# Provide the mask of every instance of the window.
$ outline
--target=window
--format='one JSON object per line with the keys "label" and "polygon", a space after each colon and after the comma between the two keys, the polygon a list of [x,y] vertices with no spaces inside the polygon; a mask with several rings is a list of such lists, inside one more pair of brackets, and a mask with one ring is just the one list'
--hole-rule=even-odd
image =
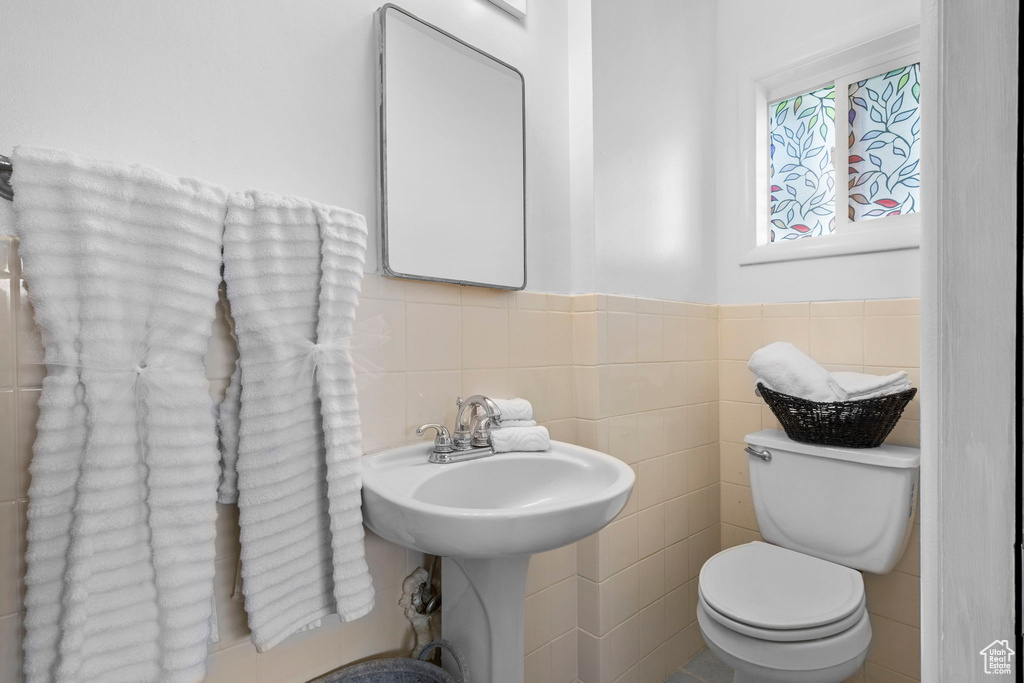
{"label": "window", "polygon": [[848,219],[852,222],[913,213],[919,211],[920,163],[920,97],[919,64],[914,63],[849,85],[848,198]]}
{"label": "window", "polygon": [[835,83],[768,104],[770,209],[769,243],[828,235],[836,232],[837,191],[836,146],[836,89],[845,88],[848,97],[841,98],[839,115],[846,119],[848,131],[839,162],[846,158],[846,203],[846,223],[917,213],[919,208],[920,116],[919,64],[915,62],[859,80],[839,79]]}
{"label": "window", "polygon": [[835,130],[835,87],[829,86],[769,104],[769,145],[771,212],[770,242],[831,234],[835,229],[835,173],[833,161]]}
{"label": "window", "polygon": [[848,50],[813,59],[749,83],[752,95],[747,101],[755,119],[751,155],[755,244],[741,264],[918,247],[919,240],[920,184],[920,109],[921,87],[917,28],[900,31]]}

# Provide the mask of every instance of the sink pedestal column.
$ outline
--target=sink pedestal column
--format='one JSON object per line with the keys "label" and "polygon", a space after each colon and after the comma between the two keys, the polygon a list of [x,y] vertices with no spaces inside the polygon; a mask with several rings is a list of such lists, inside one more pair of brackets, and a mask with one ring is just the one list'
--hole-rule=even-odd
{"label": "sink pedestal column", "polygon": [[[524,679],[524,616],[526,577],[530,555],[492,559],[442,558],[442,635],[459,649],[467,662],[472,683],[521,683]],[[455,674],[447,657],[443,657],[446,669]]]}

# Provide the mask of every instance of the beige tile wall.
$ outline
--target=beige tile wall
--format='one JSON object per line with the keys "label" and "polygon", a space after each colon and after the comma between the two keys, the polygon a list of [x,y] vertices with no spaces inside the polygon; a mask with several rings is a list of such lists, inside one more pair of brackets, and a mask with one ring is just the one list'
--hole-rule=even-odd
{"label": "beige tile wall", "polygon": [[696,620],[697,574],[702,563],[720,548],[717,422],[717,306],[601,295],[575,296],[573,315],[577,442],[620,458],[634,468],[638,482],[626,509],[605,529],[577,544],[579,679],[585,683],[661,683],[703,646]]}
{"label": "beige tile wall", "polygon": [[[390,330],[391,342],[360,354],[368,372],[360,375],[359,390],[365,452],[424,440],[414,435],[417,427],[430,421],[453,425],[456,414],[455,396],[482,393],[494,397],[523,396],[533,403],[536,419],[550,430],[553,439],[575,441],[573,378],[572,297],[391,280],[368,274],[364,280],[358,319],[364,323],[382,319]],[[570,683],[576,680],[577,638],[576,632],[577,588],[575,545],[533,556],[527,580],[525,662],[527,681]],[[423,560],[414,553],[409,553],[409,570]]]}
{"label": "beige tile wall", "polygon": [[[387,343],[358,351],[361,414],[366,452],[422,440],[413,433],[420,424],[434,420],[453,424],[457,394],[487,393],[496,396],[522,395],[533,401],[539,419],[557,439],[575,440],[571,297],[506,293],[479,289],[384,280],[368,274],[359,311],[360,329],[373,331],[382,319],[389,329]],[[368,534],[367,555],[379,598],[372,614],[348,625],[328,618],[321,628],[294,636],[265,654],[257,654],[250,643],[242,603],[231,599],[239,554],[236,507],[219,505],[215,584],[221,640],[211,648],[208,682],[292,683],[306,680],[344,664],[375,656],[407,654],[413,643],[410,626],[398,605],[402,581],[424,558]],[[43,367],[26,361],[42,358],[30,308],[21,286],[12,241],[0,236],[0,683],[20,681],[23,559],[28,473]],[[526,664],[529,680],[572,683],[576,680],[576,559],[574,545],[536,556],[531,563],[528,582]],[[223,318],[219,315],[207,360],[211,397],[222,397],[235,355]]]}
{"label": "beige tile wall", "polygon": [[[530,683],[660,683],[703,645],[695,620],[696,576],[705,559],[722,548],[757,537],[744,460],[737,455],[745,434],[775,423],[755,396],[744,364],[752,349],[775,339],[790,340],[830,366],[874,370],[904,367],[917,379],[917,310],[915,301],[725,307],[601,295],[559,296],[389,280],[367,275],[358,317],[370,331],[382,320],[390,330],[388,342],[359,350],[359,386],[365,452],[419,441],[414,428],[431,421],[454,423],[456,394],[528,397],[553,437],[606,451],[630,464],[637,473],[637,487],[625,510],[607,529],[577,544],[534,557],[529,568],[524,663]],[[397,604],[402,579],[424,559],[369,534],[367,552],[379,598],[374,613],[349,625],[329,620],[323,627],[294,637],[263,655],[249,645],[242,604],[231,599],[238,554],[237,515],[233,506],[219,506],[216,590],[222,640],[211,649],[209,681],[302,681],[345,663],[385,654],[404,653],[412,644],[410,629]],[[20,681],[21,600],[27,484],[42,367],[21,360],[38,358],[38,345],[10,241],[0,239],[0,683]],[[875,638],[864,681],[915,681],[920,667],[910,654],[917,651],[917,526],[910,550],[893,575],[867,580]],[[234,355],[224,324],[219,320],[207,363],[212,396],[222,395]],[[891,438],[899,443],[917,443],[916,401]]]}
{"label": "beige tile wall", "polygon": [[[893,300],[720,306],[720,411],[719,434],[721,445],[721,543],[723,548],[760,538],[753,509],[743,437],[763,428],[779,428],[777,421],[762,401],[753,394],[754,378],[746,366],[751,351],[773,341],[790,341],[830,369],[886,374],[906,369],[916,387],[919,380],[919,305],[917,299]],[[905,683],[920,679],[919,640],[919,526],[915,523],[909,547],[895,571],[886,576],[864,575],[874,637],[865,667],[851,681],[877,683]],[[915,398],[887,442],[918,447],[920,410]]]}

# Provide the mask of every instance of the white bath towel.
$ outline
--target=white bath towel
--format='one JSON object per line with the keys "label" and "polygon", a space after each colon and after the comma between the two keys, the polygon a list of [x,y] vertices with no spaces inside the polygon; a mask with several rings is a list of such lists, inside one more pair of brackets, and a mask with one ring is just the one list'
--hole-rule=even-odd
{"label": "white bath towel", "polygon": [[513,428],[532,427],[538,425],[535,420],[529,419],[531,420],[502,420],[500,426],[502,428]]}
{"label": "white bath towel", "polygon": [[834,379],[847,394],[847,400],[863,400],[901,392],[912,388],[907,374],[904,370],[885,376],[848,372],[836,372],[832,373]]}
{"label": "white bath towel", "polygon": [[532,420],[534,416],[533,413],[532,405],[528,400],[521,398],[515,398],[511,399],[493,399],[493,400],[501,414],[502,421],[509,420]]}
{"label": "white bath towel", "polygon": [[172,177],[148,168],[91,161],[66,153],[22,148],[13,152],[16,227],[29,295],[42,336],[48,370],[39,400],[40,412],[31,465],[25,609],[24,672],[28,682],[189,683],[203,680],[212,621],[217,472],[216,436],[203,365],[215,309],[226,192],[201,181]]}
{"label": "white bath towel", "polygon": [[828,371],[792,344],[785,342],[775,342],[755,351],[749,359],[748,366],[757,379],[771,390],[817,402],[829,402],[846,400],[846,393]]}
{"label": "white bath towel", "polygon": [[[333,612],[346,621],[366,615],[373,607],[373,588],[364,554],[360,490],[360,429],[354,377],[348,348],[361,281],[366,239],[365,219],[354,213],[297,199],[254,192],[230,195],[224,235],[224,275],[239,348],[240,395],[237,479],[243,588],[252,640],[261,653]],[[222,440],[228,426],[221,422]]]}
{"label": "white bath towel", "polygon": [[490,432],[493,450],[497,453],[501,453],[517,451],[547,451],[550,447],[550,437],[547,429],[541,425],[531,427],[515,427],[492,429]]}

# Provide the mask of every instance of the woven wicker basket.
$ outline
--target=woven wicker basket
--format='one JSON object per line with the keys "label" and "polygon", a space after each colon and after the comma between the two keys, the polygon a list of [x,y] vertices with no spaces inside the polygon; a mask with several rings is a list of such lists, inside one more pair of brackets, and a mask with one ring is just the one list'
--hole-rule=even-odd
{"label": "woven wicker basket", "polygon": [[916,388],[885,396],[858,401],[836,402],[816,402],[776,392],[758,383],[758,391],[791,439],[802,442],[854,448],[871,448],[880,446],[896,425],[907,405],[917,393]]}

